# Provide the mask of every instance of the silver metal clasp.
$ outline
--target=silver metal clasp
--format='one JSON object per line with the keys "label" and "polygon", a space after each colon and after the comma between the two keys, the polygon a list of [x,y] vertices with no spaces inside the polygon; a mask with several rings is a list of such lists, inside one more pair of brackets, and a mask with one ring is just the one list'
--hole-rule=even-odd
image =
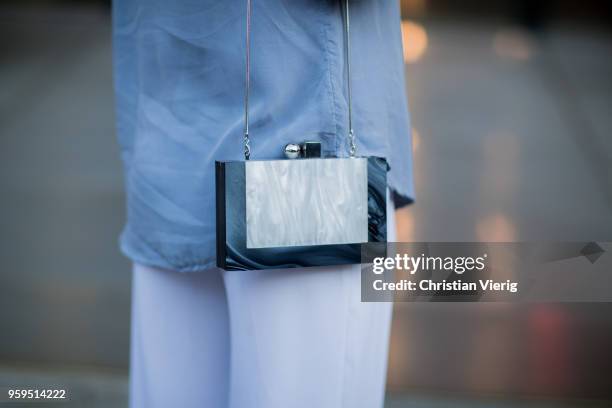
{"label": "silver metal clasp", "polygon": [[284,153],[286,158],[290,159],[305,158],[321,158],[321,143],[316,141],[306,141],[300,144],[291,143],[286,145],[284,149]]}

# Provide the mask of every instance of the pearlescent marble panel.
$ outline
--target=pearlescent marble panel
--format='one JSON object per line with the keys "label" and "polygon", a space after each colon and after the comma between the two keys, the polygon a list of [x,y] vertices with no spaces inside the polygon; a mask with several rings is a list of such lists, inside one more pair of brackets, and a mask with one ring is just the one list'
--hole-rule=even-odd
{"label": "pearlescent marble panel", "polygon": [[259,161],[247,161],[245,170],[246,184],[246,224],[247,248],[260,248],[361,243],[368,241],[368,186],[367,159],[361,158],[318,159]]}

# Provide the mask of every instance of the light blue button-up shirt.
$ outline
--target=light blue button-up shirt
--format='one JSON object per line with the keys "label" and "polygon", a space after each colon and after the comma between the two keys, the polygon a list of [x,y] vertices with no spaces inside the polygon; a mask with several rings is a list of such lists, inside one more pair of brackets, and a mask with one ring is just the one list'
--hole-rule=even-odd
{"label": "light blue button-up shirt", "polygon": [[[215,211],[214,160],[243,160],[243,116],[246,0],[116,0],[114,4],[114,61],[118,134],[126,175],[128,220],[121,237],[121,248],[134,262],[183,271],[201,270],[215,265]],[[347,156],[347,107],[342,12],[339,0],[253,0],[250,115],[251,159],[281,158],[286,143],[320,140],[325,154]],[[398,2],[393,0],[355,0],[350,3],[354,126],[358,155],[385,156],[390,164],[389,186],[400,200],[408,203],[413,196],[411,134],[406,100]]]}

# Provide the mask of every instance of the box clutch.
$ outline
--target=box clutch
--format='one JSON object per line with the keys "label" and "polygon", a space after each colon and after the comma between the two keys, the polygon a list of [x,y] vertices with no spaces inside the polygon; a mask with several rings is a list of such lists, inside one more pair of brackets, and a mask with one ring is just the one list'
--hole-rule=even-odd
{"label": "box clutch", "polygon": [[227,270],[247,270],[321,266],[360,263],[362,244],[373,242],[386,242],[386,182],[388,166],[384,159],[375,157],[360,158],[319,158],[292,160],[246,161],[216,162],[217,232],[217,265]]}

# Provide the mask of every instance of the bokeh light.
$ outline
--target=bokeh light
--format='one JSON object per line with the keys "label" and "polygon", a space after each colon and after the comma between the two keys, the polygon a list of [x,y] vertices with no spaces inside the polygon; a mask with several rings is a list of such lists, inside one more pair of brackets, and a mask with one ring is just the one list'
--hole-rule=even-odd
{"label": "bokeh light", "polygon": [[409,63],[414,63],[421,59],[427,50],[428,44],[428,36],[424,27],[416,22],[404,20],[401,24],[404,62]]}

